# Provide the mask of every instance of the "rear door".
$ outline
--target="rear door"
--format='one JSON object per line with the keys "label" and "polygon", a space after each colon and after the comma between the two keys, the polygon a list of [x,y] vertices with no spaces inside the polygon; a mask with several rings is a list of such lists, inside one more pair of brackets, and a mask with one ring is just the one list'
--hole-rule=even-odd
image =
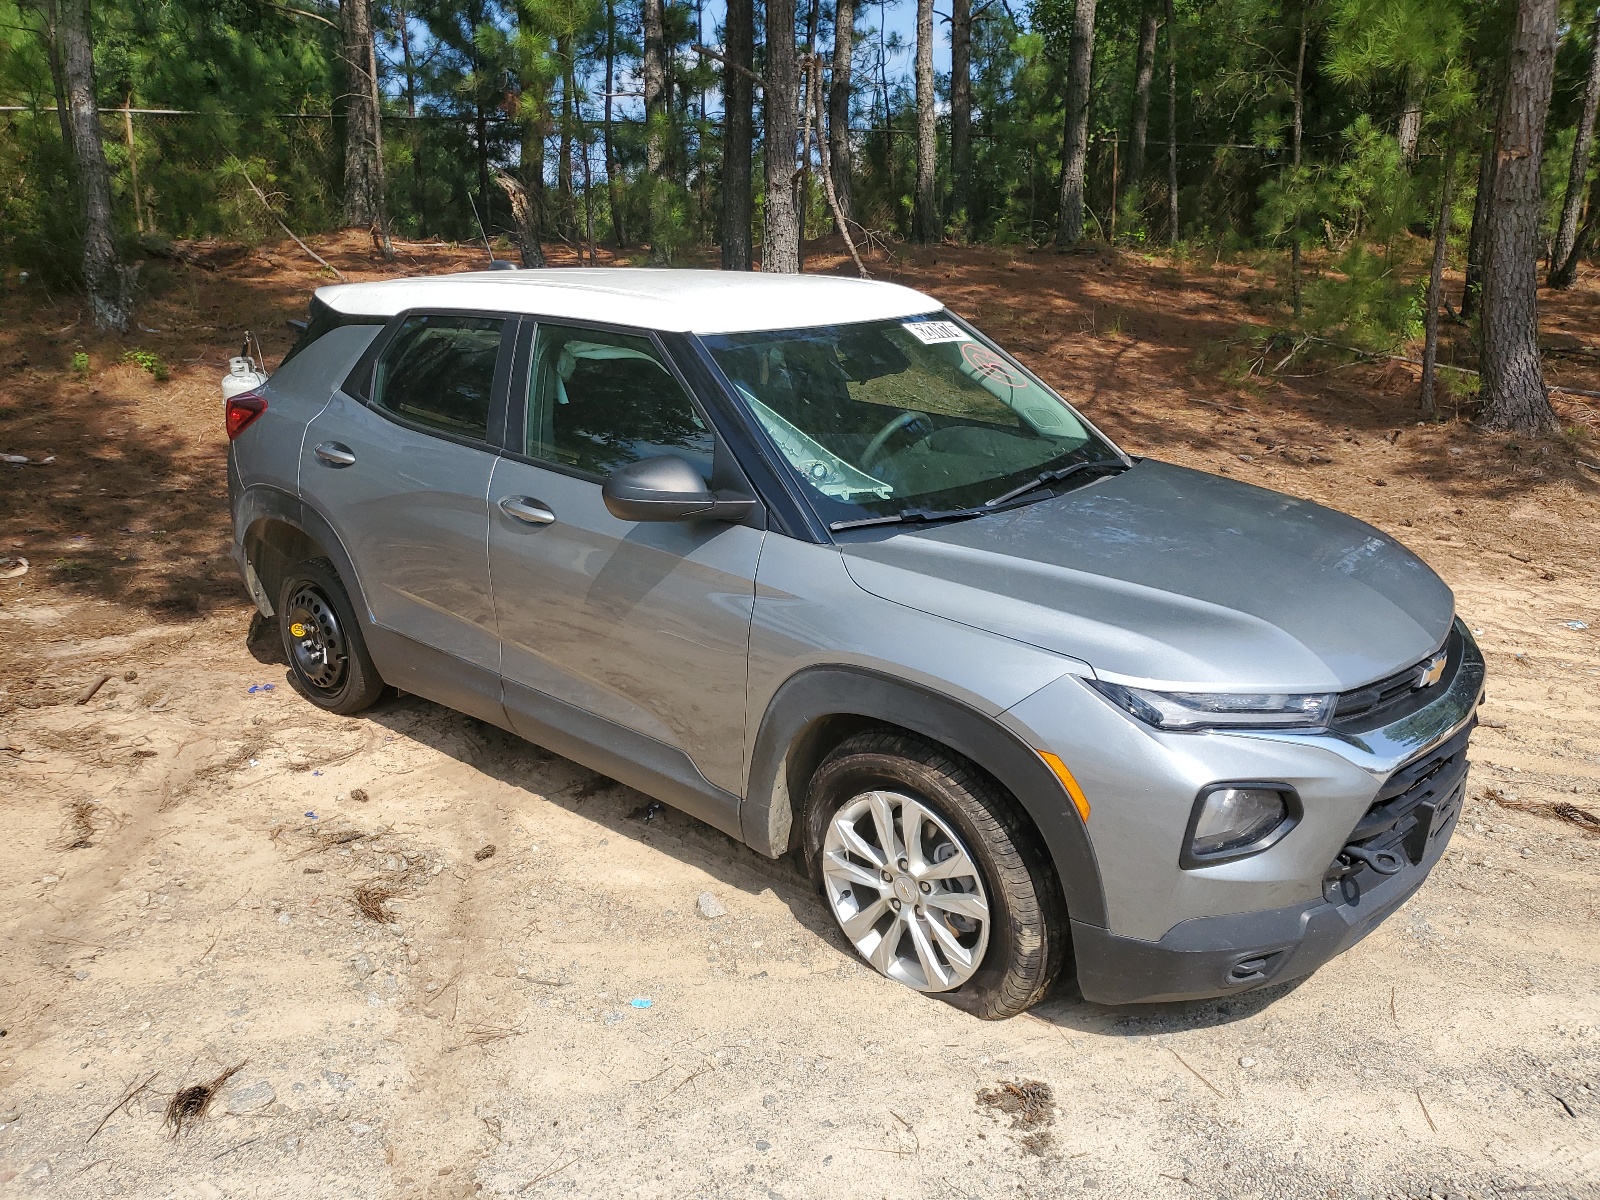
{"label": "rear door", "polygon": [[515,321],[500,316],[453,313],[413,313],[397,320],[365,363],[308,428],[300,476],[303,498],[320,510],[344,542],[376,624],[491,675],[498,674],[500,653],[490,589],[486,546],[489,482],[495,465]]}
{"label": "rear door", "polygon": [[588,740],[612,739],[670,774],[683,759],[704,779],[732,794],[742,793],[746,658],[762,529],[719,522],[629,522],[612,517],[603,504],[600,484],[611,470],[646,457],[674,453],[695,464],[709,480],[731,461],[653,339],[635,333],[569,324],[528,323],[508,409],[508,453],[496,464],[490,487],[489,554],[503,653],[506,707],[514,726],[537,742],[552,700],[600,720],[586,724]]}

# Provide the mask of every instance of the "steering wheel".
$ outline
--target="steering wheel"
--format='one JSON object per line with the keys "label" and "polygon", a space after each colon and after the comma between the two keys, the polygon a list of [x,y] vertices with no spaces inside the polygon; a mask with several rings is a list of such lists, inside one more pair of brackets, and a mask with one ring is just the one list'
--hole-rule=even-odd
{"label": "steering wheel", "polygon": [[874,435],[862,455],[860,464],[863,469],[868,468],[874,463],[889,439],[902,429],[926,418],[926,414],[919,411],[907,410],[895,416]]}

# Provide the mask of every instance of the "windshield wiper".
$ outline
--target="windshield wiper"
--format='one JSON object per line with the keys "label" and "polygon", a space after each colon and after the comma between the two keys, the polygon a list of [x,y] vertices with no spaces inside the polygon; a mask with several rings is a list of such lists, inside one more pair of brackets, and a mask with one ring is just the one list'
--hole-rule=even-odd
{"label": "windshield wiper", "polygon": [[932,512],[925,510],[910,510],[897,514],[832,522],[829,526],[830,531],[841,531],[849,529],[907,523],[921,523],[965,519],[991,514],[992,508],[978,507]]}
{"label": "windshield wiper", "polygon": [[984,502],[984,509],[989,510],[1034,490],[1076,475],[1092,471],[1097,472],[1120,473],[1130,468],[1125,463],[1113,460],[1099,460],[1074,463],[1064,468],[1042,471],[1032,479],[1001,495]]}

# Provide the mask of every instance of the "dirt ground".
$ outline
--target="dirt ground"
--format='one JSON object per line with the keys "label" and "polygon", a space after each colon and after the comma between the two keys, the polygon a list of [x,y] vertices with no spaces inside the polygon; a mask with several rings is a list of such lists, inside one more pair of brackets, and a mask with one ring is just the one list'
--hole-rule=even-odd
{"label": "dirt ground", "polygon": [[[0,293],[0,452],[32,459],[0,470],[0,574],[0,631],[0,1196],[461,1198],[530,1195],[673,1197],[1600,1197],[1600,823],[1600,575],[1600,408],[1562,400],[1573,435],[1547,444],[1490,436],[1462,421],[1416,426],[1414,370],[1329,356],[1249,340],[1278,315],[1250,263],[945,249],[874,268],[938,294],[1016,350],[1128,448],[1332,503],[1402,538],[1444,574],[1487,653],[1491,676],[1463,821],[1448,855],[1419,895],[1362,944],[1301,983],[1224,1001],[1117,1011],[1084,1004],[1068,985],[1027,1017],[983,1024],[858,966],[804,880],[694,821],[483,724],[409,697],[346,720],[301,701],[252,616],[229,561],[218,378],[249,327],[276,363],[319,275],[288,245],[195,248],[190,261],[147,264],[140,327],[123,339],[87,336],[76,301],[32,286]],[[1550,379],[1600,391],[1600,286],[1546,300]],[[472,248],[412,247],[389,269],[352,237],[316,244],[353,277],[471,267]],[[161,356],[166,381],[120,356],[133,348]],[[207,1105],[190,1089],[229,1073]]]}

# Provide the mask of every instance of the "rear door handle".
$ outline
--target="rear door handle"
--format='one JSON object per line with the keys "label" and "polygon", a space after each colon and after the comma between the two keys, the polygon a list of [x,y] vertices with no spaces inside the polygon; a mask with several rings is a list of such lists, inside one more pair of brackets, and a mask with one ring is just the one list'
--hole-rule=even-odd
{"label": "rear door handle", "polygon": [[319,444],[314,449],[315,456],[325,464],[334,467],[347,467],[356,464],[356,456],[348,447],[340,443],[331,441]]}
{"label": "rear door handle", "polygon": [[499,507],[507,515],[523,523],[535,525],[547,525],[555,522],[556,518],[552,510],[542,502],[534,498],[523,496],[506,496],[499,501]]}

